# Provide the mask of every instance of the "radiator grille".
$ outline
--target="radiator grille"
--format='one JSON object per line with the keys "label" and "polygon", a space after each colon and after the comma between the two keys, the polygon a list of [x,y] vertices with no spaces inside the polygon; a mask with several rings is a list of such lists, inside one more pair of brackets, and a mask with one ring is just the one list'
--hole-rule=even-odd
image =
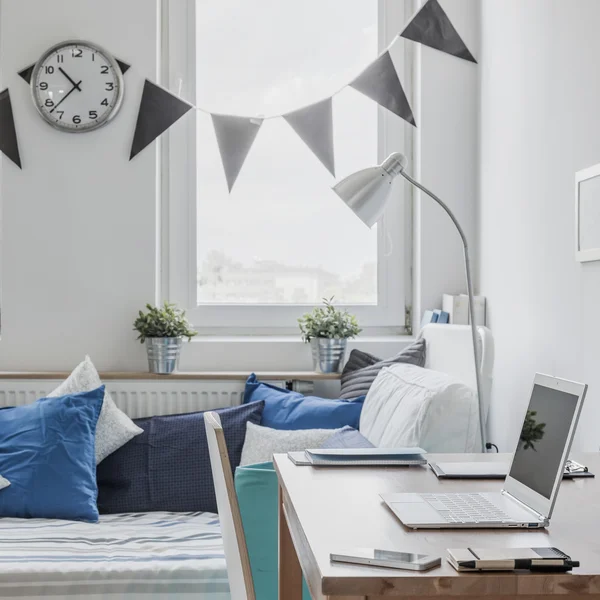
{"label": "radiator grille", "polygon": [[[133,419],[156,415],[177,414],[208,410],[239,405],[243,402],[244,381],[191,381],[122,380],[118,381],[109,381],[106,386],[117,406]],[[55,380],[35,380],[0,380],[0,408],[4,407],[25,405],[45,396],[58,386],[60,382]],[[268,382],[281,387],[285,387],[285,381]]]}

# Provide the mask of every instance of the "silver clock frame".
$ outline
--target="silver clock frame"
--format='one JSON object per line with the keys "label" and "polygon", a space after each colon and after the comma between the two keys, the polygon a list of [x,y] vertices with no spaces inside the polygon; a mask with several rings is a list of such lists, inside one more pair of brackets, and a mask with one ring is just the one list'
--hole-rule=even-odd
{"label": "silver clock frame", "polygon": [[[104,126],[113,120],[120,110],[124,96],[124,79],[123,74],[119,65],[114,57],[102,47],[96,44],[82,40],[68,40],[56,44],[47,50],[38,60],[35,64],[30,81],[30,89],[32,100],[37,111],[46,123],[59,131],[67,133],[87,133],[98,129]],[[76,45],[80,45],[91,49],[100,54],[108,61],[116,75],[118,82],[118,93],[117,98],[111,111],[104,117],[100,120],[92,125],[88,125],[80,129],[74,128],[65,128],[49,117],[47,113],[40,108],[39,103],[39,99],[36,94],[36,83],[39,72],[47,58],[61,48]]]}

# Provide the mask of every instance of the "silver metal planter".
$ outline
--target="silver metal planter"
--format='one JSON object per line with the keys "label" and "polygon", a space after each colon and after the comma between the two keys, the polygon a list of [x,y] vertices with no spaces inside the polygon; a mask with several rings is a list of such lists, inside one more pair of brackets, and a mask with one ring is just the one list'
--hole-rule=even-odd
{"label": "silver metal planter", "polygon": [[323,373],[334,373],[341,372],[344,362],[347,344],[347,339],[327,338],[313,338],[310,343],[312,351],[313,367],[315,371]]}
{"label": "silver metal planter", "polygon": [[182,337],[175,337],[173,338],[146,338],[146,346],[148,359],[149,369],[151,373],[160,374],[170,374],[177,370],[182,342]]}

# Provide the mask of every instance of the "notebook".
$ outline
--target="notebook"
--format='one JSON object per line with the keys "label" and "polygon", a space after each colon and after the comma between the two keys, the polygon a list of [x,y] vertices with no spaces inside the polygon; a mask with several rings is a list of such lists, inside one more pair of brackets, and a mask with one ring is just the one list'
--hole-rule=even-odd
{"label": "notebook", "polygon": [[[508,462],[484,461],[486,462],[441,462],[437,463],[433,462],[429,463],[430,467],[439,479],[505,479],[509,471],[510,464]],[[563,474],[563,479],[594,477],[594,474],[588,471],[586,467],[574,461],[568,461]]]}
{"label": "notebook", "polygon": [[536,548],[506,548],[476,549],[472,548],[448,549],[447,561],[458,571],[510,571],[519,569],[538,570],[570,570],[574,567],[579,566],[579,562],[571,560],[571,557],[556,548],[550,547],[540,547]]}
{"label": "notebook", "polygon": [[362,448],[358,449],[309,449],[305,451],[306,459],[314,466],[400,466],[423,465],[427,464],[426,453],[422,448]]}

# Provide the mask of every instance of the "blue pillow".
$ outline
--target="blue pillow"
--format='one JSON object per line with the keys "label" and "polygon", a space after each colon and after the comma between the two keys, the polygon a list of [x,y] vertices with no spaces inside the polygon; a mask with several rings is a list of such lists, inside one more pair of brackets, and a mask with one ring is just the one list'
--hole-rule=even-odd
{"label": "blue pillow", "polygon": [[[217,512],[217,508],[204,421],[204,412],[177,415],[158,416],[134,420],[144,431],[98,464],[97,473],[99,490],[98,507],[101,514],[112,513],[166,511],[171,512],[193,512],[200,511]],[[239,465],[248,421],[259,425],[264,405],[261,401],[248,405],[216,410],[220,417],[223,428],[231,465],[233,471]]]}
{"label": "blue pillow", "polygon": [[349,426],[358,429],[360,416],[365,396],[360,397],[353,400],[331,399],[326,399],[310,396],[306,397],[299,393],[280,388],[258,381],[257,376],[253,374],[247,379],[244,396],[244,403],[259,401],[265,402],[261,425],[275,429],[288,430],[313,429],[335,429]]}
{"label": "blue pillow", "polygon": [[104,399],[104,385],[96,390],[53,398],[44,398],[29,405],[10,408],[0,411],[0,471],[12,484],[0,493],[0,517],[65,519],[94,522],[98,521],[95,449],[95,430]]}

